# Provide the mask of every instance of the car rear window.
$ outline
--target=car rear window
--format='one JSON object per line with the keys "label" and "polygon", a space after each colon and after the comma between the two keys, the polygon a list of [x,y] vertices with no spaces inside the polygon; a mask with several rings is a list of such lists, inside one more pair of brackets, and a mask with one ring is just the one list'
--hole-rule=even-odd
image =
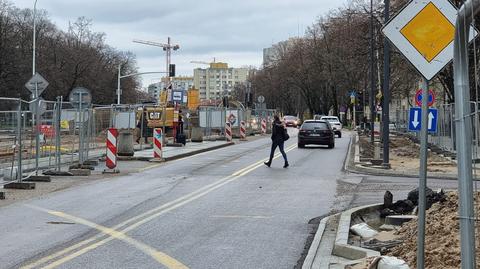
{"label": "car rear window", "polygon": [[302,125],[301,129],[310,130],[316,129],[323,130],[327,130],[329,129],[327,123],[323,122],[306,122]]}
{"label": "car rear window", "polygon": [[334,117],[323,117],[322,120],[326,120],[330,122],[333,121],[337,122],[340,120],[338,118]]}
{"label": "car rear window", "polygon": [[287,120],[294,120],[297,118],[293,116],[285,116],[284,119]]}

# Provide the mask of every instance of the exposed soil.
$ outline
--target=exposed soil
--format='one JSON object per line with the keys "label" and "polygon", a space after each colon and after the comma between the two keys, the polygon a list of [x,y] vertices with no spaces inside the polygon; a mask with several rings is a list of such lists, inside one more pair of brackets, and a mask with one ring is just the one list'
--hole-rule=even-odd
{"label": "exposed soil", "polygon": [[[393,171],[419,171],[420,163],[419,159],[420,157],[420,146],[404,136],[392,136],[390,139],[390,163]],[[455,174],[457,171],[457,165],[453,162],[446,158],[433,152],[429,151],[428,154],[428,158],[427,171],[430,172],[444,173]],[[360,155],[364,158],[373,158],[374,151],[374,147],[370,142],[369,137],[360,136]]]}
{"label": "exposed soil", "polygon": [[[445,202],[434,204],[427,212],[426,218],[425,259],[425,268],[434,269],[453,269],[460,268],[460,241],[459,230],[458,207],[458,197],[456,192],[450,192],[446,194],[447,198]],[[410,221],[402,226],[395,234],[404,239],[404,243],[389,250],[388,255],[397,257],[403,259],[409,264],[410,268],[416,268],[417,232],[417,221]],[[476,248],[476,260],[480,262],[480,249]],[[480,194],[476,193],[476,199],[480,199]],[[480,237],[476,232],[477,244]]]}

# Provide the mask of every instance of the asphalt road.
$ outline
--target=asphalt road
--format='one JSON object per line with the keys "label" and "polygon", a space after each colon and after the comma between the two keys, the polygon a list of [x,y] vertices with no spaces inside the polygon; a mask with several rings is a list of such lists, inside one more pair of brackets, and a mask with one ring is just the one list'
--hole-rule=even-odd
{"label": "asphalt road", "polygon": [[281,157],[274,160],[271,168],[264,167],[263,162],[269,153],[270,139],[265,138],[163,164],[155,164],[143,172],[96,182],[51,194],[41,198],[11,205],[0,209],[0,239],[0,268],[293,268],[300,256],[309,232],[307,223],[311,218],[328,213],[334,202],[336,188],[350,139],[346,136],[336,140],[336,149],[316,148],[297,149],[296,144],[296,130],[291,129],[292,137],[285,145],[291,167],[284,169]]}
{"label": "asphalt road", "polygon": [[[317,147],[298,149],[296,145],[296,130],[291,129],[291,139],[285,144],[291,167],[284,169],[281,157],[274,160],[271,168],[264,167],[263,162],[269,153],[270,139],[265,138],[162,164],[154,164],[142,172],[94,182],[27,201],[0,208],[0,268],[276,268],[293,268],[300,257],[310,230],[308,223],[310,219],[355,205],[382,201],[383,190],[392,187],[395,195],[402,195],[415,186],[416,181],[412,179],[368,177],[341,172],[350,139],[348,135],[336,140],[336,148]],[[455,182],[439,181],[437,185],[450,184],[455,188]]]}

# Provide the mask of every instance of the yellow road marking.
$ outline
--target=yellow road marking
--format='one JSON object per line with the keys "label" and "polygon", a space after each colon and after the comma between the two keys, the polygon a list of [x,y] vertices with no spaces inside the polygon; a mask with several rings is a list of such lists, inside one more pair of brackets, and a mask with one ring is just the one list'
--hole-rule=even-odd
{"label": "yellow road marking", "polygon": [[[154,259],[159,263],[164,265],[168,268],[175,269],[188,269],[188,267],[171,257],[166,254],[155,249],[126,235],[126,234],[104,226],[96,224],[87,220],[78,217],[72,216],[62,212],[56,211],[46,211],[50,214],[90,227],[110,236],[112,238],[118,239],[127,243],[135,247],[150,256]],[[43,268],[53,268],[63,263],[63,260],[59,260],[54,263],[50,264]]]}
{"label": "yellow road marking", "polygon": [[[262,166],[264,161],[264,159],[235,172],[231,175],[203,187],[191,193],[176,199],[163,205],[136,216],[121,223],[110,229],[116,230],[133,222],[136,222],[119,231],[122,233],[126,233],[136,228],[141,225],[154,219],[159,216],[193,201],[239,178]],[[113,240],[115,238],[111,236],[104,239],[92,245],[85,246],[103,237],[103,234],[99,234],[58,252],[52,254],[25,266],[21,267],[21,269],[31,269],[55,259],[77,249],[80,249],[68,255],[44,268],[54,268],[70,260]],[[288,152],[297,147],[293,145],[284,150]],[[274,160],[282,155],[278,153],[274,155]]]}
{"label": "yellow road marking", "polygon": [[138,169],[138,172],[142,172],[148,170],[161,166],[163,163],[159,163],[157,164],[152,165],[142,168]]}

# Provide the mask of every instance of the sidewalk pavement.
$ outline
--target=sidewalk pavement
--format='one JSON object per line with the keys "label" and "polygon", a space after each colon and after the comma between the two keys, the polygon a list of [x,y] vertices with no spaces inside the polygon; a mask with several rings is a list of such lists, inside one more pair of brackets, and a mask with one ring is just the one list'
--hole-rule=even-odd
{"label": "sidewalk pavement", "polygon": [[[229,142],[225,141],[212,141],[194,142],[188,143],[184,146],[167,146],[169,145],[163,147],[163,160],[167,161],[184,157],[197,154],[208,151],[213,150],[235,144],[231,142]],[[133,157],[119,157],[119,160],[130,159],[139,160],[143,160],[147,161],[153,159],[154,153],[154,149],[153,148],[140,151],[136,151]]]}

